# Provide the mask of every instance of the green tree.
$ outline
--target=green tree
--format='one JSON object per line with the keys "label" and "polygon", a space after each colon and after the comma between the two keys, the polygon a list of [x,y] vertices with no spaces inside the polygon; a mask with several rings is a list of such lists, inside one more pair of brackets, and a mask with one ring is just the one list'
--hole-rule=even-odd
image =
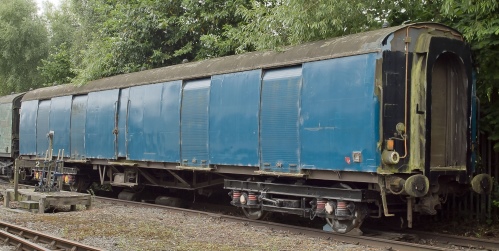
{"label": "green tree", "polygon": [[275,49],[282,46],[299,44],[305,42],[331,37],[344,35],[354,33],[371,29],[379,25],[380,20],[376,20],[376,17],[372,15],[371,3],[359,0],[347,1],[340,1],[312,0],[308,1],[302,0],[274,0],[270,1],[253,1],[253,5],[249,8],[242,6],[236,12],[244,18],[245,23],[234,29],[226,30],[226,35],[238,44],[237,52],[242,52],[257,49],[255,50]]}
{"label": "green tree", "polygon": [[184,0],[182,5],[185,11],[182,17],[182,29],[188,31],[189,35],[193,40],[192,44],[193,58],[188,58],[196,60],[235,54],[238,45],[236,41],[232,40],[226,35],[226,31],[236,28],[246,23],[243,17],[237,13],[239,8],[250,8],[255,0],[242,0],[222,1],[214,0],[200,1]]}
{"label": "green tree", "polygon": [[[49,31],[49,41],[50,49],[48,57],[42,61],[42,65],[38,69],[43,77],[45,85],[50,85],[74,82],[78,73],[86,73],[90,70],[83,71],[82,68],[91,68],[89,67],[84,67],[84,62],[89,62],[96,59],[95,63],[100,62],[100,58],[96,57],[89,59],[86,55],[90,48],[98,46],[94,46],[100,42],[98,35],[101,25],[107,18],[107,12],[103,10],[103,1],[99,0],[62,0],[59,9],[49,3],[45,3],[43,12],[46,20]],[[98,75],[94,79],[103,75]]]}
{"label": "green tree", "polygon": [[77,31],[80,26],[75,19],[75,15],[72,13],[71,6],[69,1],[62,1],[60,8],[54,8],[54,6],[47,2],[45,3],[43,12],[46,20],[49,32],[49,54],[46,59],[42,59],[41,64],[38,69],[43,79],[44,85],[55,85],[59,84],[70,83],[76,75],[74,67],[76,61],[78,61],[79,49],[77,46],[82,38],[78,37],[79,33]]}
{"label": "green tree", "polygon": [[53,51],[48,57],[48,58],[41,61],[42,65],[38,67],[39,72],[43,78],[43,82],[47,85],[56,85],[61,84],[70,83],[75,76],[75,73],[72,67],[71,59],[68,46],[65,42],[54,48]]}
{"label": "green tree", "polygon": [[311,0],[271,0],[263,1],[253,0],[251,6],[239,5],[235,13],[244,20],[237,26],[225,27],[223,34],[227,41],[215,41],[210,44],[220,43],[222,47],[233,46],[237,46],[235,50],[238,53],[255,50],[278,49],[283,46],[294,45],[312,41],[351,34],[374,29],[380,28],[386,20],[392,25],[398,25],[405,21],[426,21],[438,19],[436,5],[430,4],[431,1],[409,0],[387,1],[373,1],[351,0],[347,1]]}
{"label": "green tree", "polygon": [[47,43],[48,39],[48,33],[45,25],[43,21],[37,14],[37,9],[35,3],[31,0],[0,0],[0,88],[0,94],[6,94],[13,92],[25,91],[31,88],[41,87],[42,83],[37,67],[43,58],[47,57],[48,49]]}
{"label": "green tree", "polygon": [[[236,47],[228,43],[223,46],[216,41],[229,41],[224,35],[225,29],[238,26],[244,19],[240,16],[235,14],[238,7],[243,6],[250,7],[252,0],[219,1],[211,0],[202,1],[180,0],[162,1],[146,0],[118,1],[114,0],[65,0],[61,8],[65,10],[48,12],[47,18],[51,28],[51,44],[54,49],[45,64],[58,65],[64,61],[50,62],[60,58],[56,53],[63,53],[57,46],[63,42],[67,44],[70,57],[70,69],[67,73],[77,73],[72,82],[83,84],[91,80],[108,76],[181,63],[184,59],[195,60],[226,55],[234,53]],[[50,67],[40,67],[42,71],[54,69]],[[54,70],[43,75],[48,79]]]}
{"label": "green tree", "polygon": [[102,77],[131,72],[177,63],[182,60],[175,57],[186,53],[178,52],[182,45],[188,46],[187,40],[179,28],[178,21],[183,12],[180,0],[166,1],[138,0],[125,2],[121,1],[87,0],[88,5],[80,5],[73,0],[73,9],[78,10],[83,8],[86,10],[75,13],[82,24],[78,32],[87,31],[92,39],[86,48],[78,45],[81,53],[81,60],[76,60],[77,76],[76,83],[83,84],[90,80]]}

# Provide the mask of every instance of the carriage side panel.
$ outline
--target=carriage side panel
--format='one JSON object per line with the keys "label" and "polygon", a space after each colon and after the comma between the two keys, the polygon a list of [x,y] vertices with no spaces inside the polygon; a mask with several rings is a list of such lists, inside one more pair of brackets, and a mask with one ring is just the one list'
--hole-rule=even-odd
{"label": "carriage side panel", "polygon": [[214,76],[212,78],[210,96],[209,132],[210,160],[210,164],[245,166],[259,166],[259,113],[261,70],[248,71]]}
{"label": "carriage side panel", "polygon": [[129,102],[130,88],[120,89],[119,101],[118,116],[118,137],[117,142],[118,146],[118,150],[117,157],[127,157],[127,132],[128,128],[127,127],[127,122],[129,113],[129,106],[128,108]]}
{"label": "carriage side panel", "polygon": [[117,151],[115,148],[116,146],[116,138],[114,132],[117,125],[117,114],[119,89],[109,90],[89,93],[87,107],[85,133],[85,149],[87,158],[91,158],[114,159]]}
{"label": "carriage side panel", "polygon": [[[361,55],[307,63],[303,65],[303,84],[301,106],[300,132],[302,168],[328,170],[374,172],[379,164],[377,145],[379,138],[379,132],[378,117],[379,103],[374,93],[375,83],[374,84],[376,54],[365,54]],[[356,155],[361,157],[357,162]]]}
{"label": "carriage side panel", "polygon": [[39,101],[38,108],[38,113],[36,119],[36,151],[38,157],[45,157],[48,152],[49,144],[48,136],[49,130],[49,124],[50,114],[51,100],[43,100]]}
{"label": "carriage side panel", "polygon": [[54,132],[53,139],[53,156],[58,156],[59,149],[62,152],[64,149],[64,156],[69,157],[71,152],[70,149],[70,128],[71,112],[72,96],[65,96],[59,97],[52,98],[51,103],[49,119],[49,129]]}
{"label": "carriage side panel", "polygon": [[5,156],[10,157],[12,150],[11,148],[12,144],[12,110],[13,106],[11,102],[5,103],[0,104],[0,156]]}
{"label": "carriage side panel", "polygon": [[299,172],[300,145],[299,138],[300,91],[302,82],[302,66],[268,70],[264,75],[262,83],[261,106],[261,116],[260,120],[261,132],[260,136],[261,158],[261,169],[265,171],[284,172],[290,172],[294,173]]}
{"label": "carriage side panel", "polygon": [[209,164],[209,142],[208,138],[209,116],[209,98],[211,79],[201,79],[199,80],[187,81],[184,87],[182,96],[181,119],[181,151],[182,165],[197,167],[207,167]]}
{"label": "carriage side panel", "polygon": [[36,125],[38,109],[38,100],[28,101],[22,102],[21,114],[20,121],[20,154],[25,155],[36,155],[37,150],[36,147],[36,140]]}
{"label": "carriage side panel", "polygon": [[179,148],[180,127],[179,123],[180,113],[180,95],[181,81],[164,83],[134,87],[130,89],[129,115],[127,128],[128,130],[128,158],[131,160],[141,160],[171,162],[179,162],[180,157]]}

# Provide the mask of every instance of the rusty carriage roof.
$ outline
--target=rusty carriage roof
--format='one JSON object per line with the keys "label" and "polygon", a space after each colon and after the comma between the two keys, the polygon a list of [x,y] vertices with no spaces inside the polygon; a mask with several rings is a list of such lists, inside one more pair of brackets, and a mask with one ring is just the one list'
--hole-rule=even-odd
{"label": "rusty carriage roof", "polygon": [[258,69],[265,69],[295,65],[302,63],[381,51],[382,41],[391,34],[407,27],[426,26],[439,27],[456,34],[460,33],[441,24],[431,23],[418,23],[392,27],[323,40],[290,47],[278,52],[274,51],[253,52],[175,65],[132,73],[124,74],[95,80],[81,86],[68,84],[38,89],[29,92],[24,96],[23,101],[48,99],[53,97],[84,94],[91,92],[157,83],[179,80],[184,80],[200,78],[216,75]]}

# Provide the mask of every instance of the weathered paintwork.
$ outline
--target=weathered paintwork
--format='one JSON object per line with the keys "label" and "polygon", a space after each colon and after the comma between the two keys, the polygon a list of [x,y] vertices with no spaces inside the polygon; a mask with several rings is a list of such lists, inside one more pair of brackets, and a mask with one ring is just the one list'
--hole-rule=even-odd
{"label": "weathered paintwork", "polygon": [[117,157],[127,157],[127,141],[126,137],[128,128],[127,125],[128,114],[129,104],[130,88],[120,89],[119,103],[118,114],[118,136],[117,138],[118,150]]}
{"label": "weathered paintwork", "polygon": [[[365,54],[355,56],[308,63],[303,65],[303,83],[301,99],[300,137],[301,147],[301,158],[302,168],[313,169],[375,172],[380,163],[380,152],[377,146],[379,139],[379,101],[375,93],[374,77],[377,54]],[[353,151],[362,153],[362,159],[360,163],[353,163]]]}
{"label": "weathered paintwork", "polygon": [[13,94],[2,97],[0,97],[0,157],[14,157],[14,154],[16,154],[17,149],[12,149],[17,147],[18,133],[18,124],[16,121],[19,115],[18,110],[20,107],[20,100],[25,93],[21,93],[19,94]]}
{"label": "weathered paintwork", "polygon": [[50,131],[53,131],[53,156],[58,156],[59,152],[64,153],[64,157],[70,157],[70,132],[71,116],[72,96],[64,96],[62,97],[56,97],[51,100],[50,112],[49,119],[49,127]]}
{"label": "weathered paintwork", "polygon": [[[471,68],[471,57],[468,45],[462,41],[462,37],[458,34],[446,29],[424,25],[413,25],[397,31],[387,39],[381,63],[382,72],[377,77],[381,82],[380,86],[383,91],[383,107],[380,119],[383,131],[382,139],[396,138],[395,143],[395,149],[402,157],[397,165],[386,165],[383,170],[377,170],[384,173],[401,173],[424,172],[428,177],[434,169],[436,174],[444,171],[457,171],[462,173],[471,172],[474,168],[471,143],[475,140],[473,124],[476,118],[473,114],[475,111],[472,107],[472,90],[473,86]],[[406,146],[396,128],[398,123],[404,123],[407,137]],[[447,76],[453,76],[452,84],[447,83]],[[407,55],[404,48],[407,43]],[[446,57],[445,61],[439,60]],[[434,178],[438,178],[439,173]]]}
{"label": "weathered paintwork", "polygon": [[49,142],[48,133],[50,132],[49,123],[50,114],[51,100],[44,100],[39,102],[38,107],[38,112],[36,118],[36,151],[38,157],[44,157],[48,154],[49,146]]}
{"label": "weathered paintwork", "polygon": [[302,81],[302,66],[298,67],[292,67],[267,71],[263,78],[262,84],[260,126],[261,169],[266,171],[289,172],[298,172],[300,164],[299,119],[300,97],[300,93]]}
{"label": "weathered paintwork", "polygon": [[200,80],[188,81],[183,88],[181,115],[181,151],[182,165],[198,167],[208,167],[209,163],[208,128],[208,122],[210,86],[211,80],[209,79],[202,79]]}
{"label": "weathered paintwork", "polygon": [[36,155],[37,151],[36,145],[37,141],[33,139],[37,139],[37,123],[36,125],[37,118],[38,106],[39,100],[33,100],[31,101],[25,101],[22,103],[22,107],[20,119],[20,155]]}
{"label": "weathered paintwork", "polygon": [[11,151],[12,151],[11,146],[12,148],[12,111],[13,105],[10,101],[9,103],[0,103],[0,154],[5,154],[10,155]]}
{"label": "weathered paintwork", "polygon": [[[130,88],[128,112],[127,137],[127,147],[128,159],[133,160],[146,161],[179,162],[180,157],[179,148],[180,138],[179,134],[180,130],[179,122],[180,114],[180,99],[181,81],[176,81],[145,86],[139,86]],[[126,130],[120,131],[120,134]]]}
{"label": "weathered paintwork", "polygon": [[71,129],[70,138],[71,146],[70,148],[71,158],[78,160],[86,158],[85,147],[85,130],[87,107],[87,103],[88,95],[81,95],[79,96],[74,96],[73,99],[71,109]]}
{"label": "weathered paintwork", "polygon": [[262,70],[249,71],[213,76],[211,82],[209,120],[209,148],[210,164],[221,165],[248,166],[259,166],[259,116],[261,80]]}
{"label": "weathered paintwork", "polygon": [[[252,70],[290,66],[302,63],[369,53],[381,51],[385,39],[391,34],[398,31],[402,31],[407,27],[418,25],[424,25],[444,29],[456,34],[458,32],[444,25],[432,23],[410,24],[361,33],[314,42],[288,48],[278,52],[255,52],[182,64],[105,78],[90,82],[82,86],[64,85],[38,89],[31,91],[24,96],[23,100],[45,99],[53,97],[88,93],[103,90],[115,89],[133,86],[164,82],[176,80],[200,78],[228,73]],[[389,48],[403,50],[404,44],[403,39]]]}
{"label": "weathered paintwork", "polygon": [[88,96],[86,116],[85,135],[85,154],[87,158],[91,158],[116,159],[116,146],[114,130],[115,130],[117,120],[116,117],[118,106],[118,101],[119,89],[109,90],[89,93]]}
{"label": "weathered paintwork", "polygon": [[[71,153],[87,158],[106,159],[120,158],[133,161],[168,162],[177,165],[201,168],[222,165],[241,167],[258,167],[263,171],[286,173],[306,173],[311,170],[393,173],[430,172],[430,159],[440,155],[439,151],[431,153],[431,140],[428,130],[432,122],[430,117],[432,106],[443,106],[431,98],[432,84],[439,85],[430,72],[438,58],[449,48],[465,63],[467,77],[471,58],[466,46],[457,32],[440,24],[414,24],[390,28],[296,46],[280,52],[257,52],[184,64],[96,80],[80,87],[68,85],[40,89],[27,93],[23,100],[27,107],[25,119],[28,124],[33,113],[38,114],[35,146],[39,155],[46,146],[46,133],[56,125],[56,131],[66,132],[66,119],[61,125],[54,121],[59,116],[46,114],[46,104],[79,95],[86,106],[85,114],[71,115]],[[468,149],[454,148],[453,153],[467,151],[465,164],[460,158],[458,171],[464,164],[471,169],[471,129],[463,127],[462,121],[475,118],[471,113],[471,88],[463,88],[458,91],[465,94],[464,104],[457,111],[445,110],[439,112],[459,113],[458,124],[463,131],[455,142],[459,142]],[[395,150],[403,157],[398,164],[383,164],[381,157],[387,139],[395,139]],[[32,153],[33,144],[25,141],[26,154]],[[86,123],[84,127],[73,126],[73,120]],[[397,124],[403,124],[405,131],[397,132]],[[40,100],[40,106],[35,108],[31,102]],[[78,100],[74,97],[72,110]],[[28,136],[32,131],[24,129]],[[434,137],[434,145],[440,138]],[[354,155],[360,158],[355,162]]]}

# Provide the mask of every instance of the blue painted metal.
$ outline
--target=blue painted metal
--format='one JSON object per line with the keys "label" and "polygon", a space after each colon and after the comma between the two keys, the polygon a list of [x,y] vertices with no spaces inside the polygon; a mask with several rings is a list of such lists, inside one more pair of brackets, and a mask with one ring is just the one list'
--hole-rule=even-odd
{"label": "blue painted metal", "polygon": [[37,150],[36,147],[36,140],[36,125],[38,110],[38,100],[33,100],[31,101],[22,102],[21,110],[20,123],[20,154],[25,155],[36,155]]}
{"label": "blue painted metal", "polygon": [[180,94],[182,82],[180,81],[132,87],[130,90],[130,95],[128,125],[128,157],[132,160],[141,160],[171,162],[179,162],[180,158],[180,153],[179,149],[180,141],[180,127],[179,123],[180,115]]}
{"label": "blue painted metal", "polygon": [[209,133],[210,161],[211,164],[244,166],[259,166],[259,111],[261,70],[253,70],[244,72],[213,76],[211,84],[210,97]]}
{"label": "blue painted metal", "polygon": [[206,166],[209,164],[208,139],[208,118],[209,96],[211,79],[202,79],[200,80],[190,81],[185,84],[183,91],[181,111],[181,151],[182,165],[198,167]]}
{"label": "blue painted metal", "polygon": [[82,95],[73,97],[73,101],[71,107],[71,130],[70,134],[71,152],[71,159],[83,159],[86,157],[85,148],[85,129],[86,119],[87,103],[88,95]]}
{"label": "blue painted metal", "polygon": [[[379,138],[379,102],[374,93],[375,84],[374,79],[376,54],[366,54],[354,56],[308,63],[303,65],[303,82],[300,123],[301,159],[302,168],[313,169],[351,171],[374,172],[380,163],[379,153],[376,149]],[[352,155],[353,151],[360,151],[362,155],[362,161],[354,164]],[[351,164],[347,163],[349,158]]]}
{"label": "blue painted metal", "polygon": [[118,146],[118,150],[117,157],[127,157],[127,128],[128,112],[129,96],[130,88],[120,89],[119,103],[118,114],[118,141],[117,139]]}
{"label": "blue painted metal", "polygon": [[261,100],[261,119],[260,123],[261,137],[260,141],[261,151],[261,169],[279,172],[298,172],[300,167],[299,158],[300,154],[299,129],[299,114],[300,92],[302,80],[301,75],[302,71],[301,67],[290,67],[266,72],[263,78]]}
{"label": "blue painted metal", "polygon": [[36,152],[38,157],[45,157],[49,146],[48,136],[49,130],[50,108],[51,104],[51,100],[44,100],[39,102],[36,126]]}
{"label": "blue painted metal", "polygon": [[[176,81],[172,82],[168,82],[163,84],[162,96],[160,112],[161,123],[157,125],[157,128],[161,128],[162,136],[163,141],[154,142],[162,153],[158,156],[163,161],[180,163],[180,122],[180,105],[182,85],[182,81]],[[151,133],[150,137],[154,137]],[[152,116],[150,120],[154,119]]]}
{"label": "blue painted metal", "polygon": [[53,139],[53,156],[57,156],[60,149],[62,155],[62,150],[64,150],[64,156],[69,158],[70,154],[70,128],[71,110],[72,96],[64,96],[62,97],[56,97],[52,98],[51,103],[49,119],[49,130],[54,132]]}
{"label": "blue painted metal", "polygon": [[85,143],[86,158],[116,159],[116,151],[115,136],[113,133],[117,125],[116,121],[118,104],[119,89],[109,90],[89,93],[88,96],[86,120]]}

